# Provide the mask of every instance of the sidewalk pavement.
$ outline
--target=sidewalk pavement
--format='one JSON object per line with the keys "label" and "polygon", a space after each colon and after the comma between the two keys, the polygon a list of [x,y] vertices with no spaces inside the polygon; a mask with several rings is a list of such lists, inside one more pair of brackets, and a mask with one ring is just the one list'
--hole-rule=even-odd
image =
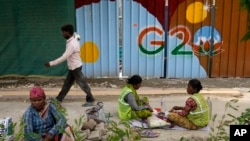
{"label": "sidewalk pavement", "polygon": [[[152,96],[172,95],[175,95],[186,94],[186,88],[158,88],[146,87],[142,87],[137,91],[139,95]],[[242,96],[241,92],[239,90],[232,88],[208,88],[210,89],[205,89],[201,90],[201,93],[205,95],[222,96],[238,97]],[[0,98],[14,97],[16,96],[21,97],[25,97],[29,95],[29,88],[27,89],[23,89],[18,88],[14,89],[2,89],[0,92]],[[95,97],[102,96],[118,96],[120,93],[121,89],[119,88],[102,88],[95,87],[91,88],[92,92]],[[46,95],[50,97],[57,96],[61,88],[44,88]],[[79,88],[74,88],[72,87],[68,94],[68,96],[85,96],[83,91]]]}
{"label": "sidewalk pavement", "polygon": [[[20,117],[28,106],[30,104],[28,100],[30,87],[25,88],[18,88],[4,89],[0,89],[0,117],[6,117],[6,115],[13,117],[13,122],[19,122]],[[188,96],[186,93],[186,88],[163,88],[141,87],[138,91],[138,95],[152,96],[150,103],[154,107],[160,107],[160,96],[166,95],[167,96],[169,95],[167,102],[166,109],[170,109],[174,105],[181,105],[185,99],[182,95]],[[81,107],[82,101],[85,97],[84,92],[80,88],[72,87],[68,95],[64,98],[69,102],[61,103],[66,107],[68,115],[67,117],[69,125],[75,125],[75,119],[79,119],[80,115],[85,113],[87,107]],[[119,121],[117,110],[117,97],[120,94],[121,88],[112,88],[92,87],[92,93],[98,100],[102,100],[105,104],[105,112],[109,113],[113,116],[111,120]],[[159,129],[155,129],[156,132],[160,133],[159,137],[152,139],[153,140],[148,139],[147,141],[158,140],[158,141],[173,140],[180,140],[180,137],[184,137],[187,139],[194,140],[205,140],[208,136],[208,132],[194,131],[167,130]],[[248,91],[248,89],[243,90],[240,88],[205,88],[200,92],[207,96],[213,95],[214,96],[222,96],[224,99],[224,96],[235,97],[241,96],[244,91]],[[213,105],[217,110],[213,110],[213,114],[218,114],[217,118],[220,119],[223,117],[223,112],[226,101],[221,100],[216,98],[217,99],[213,99]],[[61,89],[60,87],[53,88],[49,88],[45,87],[44,89],[47,97],[55,97]],[[246,104],[242,104],[239,106],[242,110],[249,106],[248,102],[250,101],[245,101]]]}

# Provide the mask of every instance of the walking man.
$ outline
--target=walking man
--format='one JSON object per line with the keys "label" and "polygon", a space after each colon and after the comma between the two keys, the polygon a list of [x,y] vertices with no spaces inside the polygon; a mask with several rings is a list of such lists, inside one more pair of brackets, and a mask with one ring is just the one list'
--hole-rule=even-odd
{"label": "walking man", "polygon": [[93,96],[90,88],[85,79],[83,74],[81,70],[82,68],[82,62],[80,56],[80,45],[78,40],[73,36],[74,30],[73,26],[69,24],[68,24],[61,27],[62,34],[63,36],[66,40],[66,47],[65,51],[62,55],[62,56],[52,61],[48,62],[44,64],[46,67],[49,67],[57,65],[61,63],[66,60],[67,60],[68,72],[67,76],[65,80],[61,90],[56,98],[59,102],[62,102],[65,96],[66,96],[74,82],[75,81],[86,94],[86,102],[82,106],[86,107],[87,106],[93,106],[95,102],[95,98]]}

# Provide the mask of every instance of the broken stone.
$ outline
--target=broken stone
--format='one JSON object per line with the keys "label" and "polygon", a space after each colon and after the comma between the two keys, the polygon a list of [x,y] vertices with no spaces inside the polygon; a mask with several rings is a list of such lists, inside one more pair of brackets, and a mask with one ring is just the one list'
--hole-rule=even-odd
{"label": "broken stone", "polygon": [[102,138],[101,131],[99,130],[95,131],[92,131],[88,138],[86,139],[90,140],[95,141],[100,141]]}
{"label": "broken stone", "polygon": [[81,130],[85,130],[88,129],[92,131],[93,129],[94,131],[94,129],[97,124],[97,123],[94,119],[90,119],[86,122],[84,122],[82,127]]}
{"label": "broken stone", "polygon": [[91,133],[90,129],[85,129],[87,130],[83,130],[83,134],[87,135],[86,136],[86,139],[90,134]]}

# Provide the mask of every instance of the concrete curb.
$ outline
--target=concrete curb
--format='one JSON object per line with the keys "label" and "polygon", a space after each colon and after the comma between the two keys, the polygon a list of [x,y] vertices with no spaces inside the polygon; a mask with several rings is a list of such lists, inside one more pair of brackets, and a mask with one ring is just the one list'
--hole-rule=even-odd
{"label": "concrete curb", "polygon": [[[143,87],[139,89],[138,92],[141,95],[150,95],[152,96],[157,95],[171,95],[182,94],[186,94],[186,89],[184,88],[157,88]],[[220,96],[218,95],[228,96],[237,97],[242,95],[241,92],[232,88],[208,88],[210,89],[205,89],[201,91],[202,94],[207,95],[213,95]],[[118,96],[120,93],[121,89],[119,88],[92,88],[92,91],[93,95],[98,96]],[[15,96],[28,96],[29,94],[29,90],[25,89],[14,89],[8,90],[10,89],[0,90],[0,98],[2,97]],[[44,88],[45,91],[47,96],[56,96],[60,90],[60,88]],[[83,91],[79,88],[73,88],[69,91],[68,95],[75,96],[85,96]]]}

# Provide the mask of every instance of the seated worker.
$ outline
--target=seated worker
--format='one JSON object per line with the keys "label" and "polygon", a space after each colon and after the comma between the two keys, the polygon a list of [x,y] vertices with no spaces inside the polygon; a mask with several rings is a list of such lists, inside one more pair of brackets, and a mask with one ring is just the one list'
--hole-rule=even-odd
{"label": "seated worker", "polygon": [[142,79],[139,75],[133,75],[132,77],[127,80],[127,84],[125,86],[122,90],[118,100],[118,111],[119,117],[121,120],[140,119],[146,119],[151,116],[152,116],[152,111],[153,111],[150,105],[147,97],[142,97],[144,98],[140,99],[136,91],[137,90],[141,87]]}
{"label": "seated worker", "polygon": [[[24,120],[24,135],[25,141],[63,141],[64,139],[69,137],[70,141],[74,141],[73,136],[67,125],[66,120],[66,119],[62,113],[57,109],[53,103],[47,103],[46,100],[46,96],[43,89],[42,88],[38,86],[34,86],[30,91],[30,99],[31,105],[28,107],[23,116]],[[61,134],[65,131],[69,134],[65,138],[65,134]]]}
{"label": "seated worker", "polygon": [[199,80],[195,79],[191,79],[188,84],[187,91],[187,93],[191,95],[186,101],[186,103],[184,107],[179,106],[175,106],[170,110],[168,116],[167,114],[167,119],[169,120],[172,125],[172,126],[177,125],[185,128],[188,129],[194,130],[207,126],[209,122],[210,118],[210,113],[209,106],[206,99],[205,98],[201,93],[199,93],[202,88],[201,82]]}

